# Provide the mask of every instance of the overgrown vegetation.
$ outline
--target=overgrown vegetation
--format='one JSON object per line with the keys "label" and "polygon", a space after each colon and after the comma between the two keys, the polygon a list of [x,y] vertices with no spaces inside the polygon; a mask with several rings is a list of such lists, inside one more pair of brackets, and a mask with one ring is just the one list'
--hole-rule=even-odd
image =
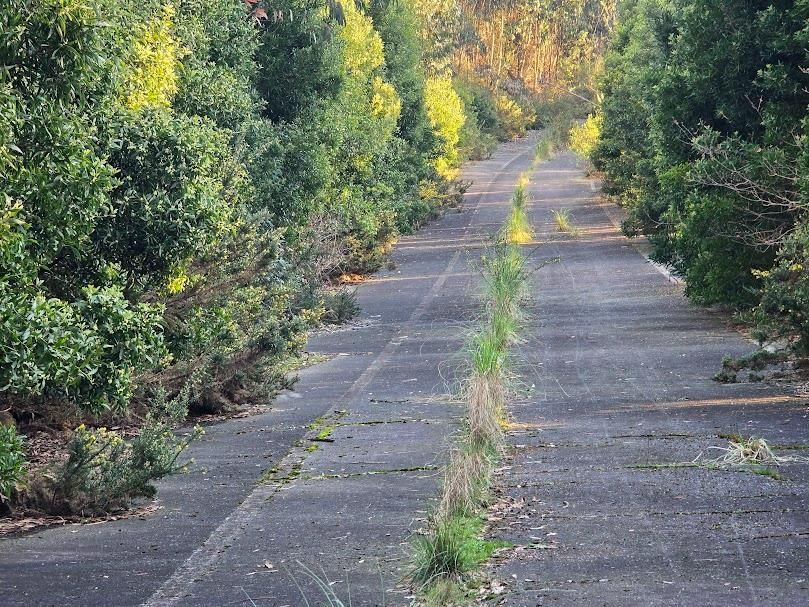
{"label": "overgrown vegetation", "polygon": [[[416,537],[410,578],[424,604],[434,607],[467,603],[469,573],[505,543],[485,539],[482,512],[487,507],[489,485],[493,467],[503,453],[507,398],[512,388],[511,349],[518,340],[525,314],[524,309],[528,296],[526,259],[514,239],[510,220],[502,230],[492,252],[482,260],[484,300],[486,315],[483,325],[470,339],[468,376],[463,382],[462,396],[467,406],[467,426],[458,448],[452,450],[443,472],[442,492],[426,533]],[[519,225],[524,232],[533,233],[524,213],[526,178],[522,176],[513,195],[510,213],[522,211],[524,223]]]}
{"label": "overgrown vegetation", "polygon": [[603,120],[599,141],[590,154],[596,167],[606,173],[606,191],[617,198],[630,212],[623,229],[628,235],[647,234],[652,242],[655,258],[686,278],[686,294],[698,304],[731,304],[756,326],[760,340],[786,339],[795,354],[809,355],[809,270],[806,265],[809,248],[806,209],[809,183],[805,178],[809,161],[809,76],[807,52],[809,8],[805,2],[734,2],[730,0],[624,0],[620,5],[618,25],[610,44],[603,81],[603,104],[593,121]]}
{"label": "overgrown vegetation", "polygon": [[24,461],[24,447],[23,438],[17,432],[14,426],[9,424],[0,424],[0,509],[7,509],[10,498],[25,475]]}
{"label": "overgrown vegetation", "polygon": [[[510,6],[509,23],[525,18],[536,36],[564,23],[564,36],[552,40],[528,62],[524,43],[490,36],[489,25],[504,16],[488,4],[482,12],[463,0],[372,0],[368,2],[197,0],[9,0],[0,9],[0,238],[0,406],[22,433],[33,422],[60,426],[85,422],[86,433],[114,423],[141,426],[145,437],[157,402],[184,400],[192,413],[219,414],[289,386],[288,360],[300,353],[307,331],[321,322],[342,322],[358,312],[351,294],[324,288],[344,275],[368,273],[380,267],[392,243],[459,199],[456,170],[464,159],[488,155],[494,144],[546,122],[559,106],[581,115],[579,102],[592,94],[590,69],[602,47],[611,17],[586,1],[572,19],[564,10],[538,11],[530,4]],[[26,483],[18,473],[4,472],[3,504],[24,503],[46,471],[31,470]],[[18,452],[10,434],[0,448]],[[505,70],[520,65],[515,75],[504,79]],[[92,502],[64,498],[61,513],[66,504]]]}

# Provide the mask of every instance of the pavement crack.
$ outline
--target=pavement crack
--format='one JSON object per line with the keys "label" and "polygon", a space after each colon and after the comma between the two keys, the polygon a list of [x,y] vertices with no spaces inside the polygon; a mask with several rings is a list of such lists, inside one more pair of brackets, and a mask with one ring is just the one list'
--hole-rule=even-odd
{"label": "pavement crack", "polygon": [[423,471],[437,471],[441,467],[433,465],[406,467],[392,469],[378,470],[373,470],[351,473],[326,473],[305,477],[301,477],[301,480],[318,480],[341,479],[354,478],[368,476],[405,473]]}

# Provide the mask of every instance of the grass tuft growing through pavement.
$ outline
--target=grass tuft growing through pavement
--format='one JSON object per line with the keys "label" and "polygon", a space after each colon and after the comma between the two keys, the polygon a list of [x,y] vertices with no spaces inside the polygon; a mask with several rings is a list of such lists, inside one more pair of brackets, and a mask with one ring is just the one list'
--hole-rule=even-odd
{"label": "grass tuft growing through pavement", "polygon": [[559,210],[553,210],[552,213],[553,219],[558,231],[569,235],[575,237],[580,234],[580,230],[573,224],[571,210],[564,208]]}
{"label": "grass tuft growing through pavement", "polygon": [[526,206],[527,202],[527,195],[526,190],[527,182],[521,179],[514,191],[511,201],[511,211],[502,232],[502,239],[506,242],[512,244],[527,244],[533,242],[535,235],[527,216]]}
{"label": "grass tuft growing through pavement", "polygon": [[426,588],[439,580],[457,580],[483,562],[497,549],[507,546],[506,542],[481,539],[485,522],[478,516],[455,515],[450,517],[437,519],[433,529],[427,534],[417,538],[412,579],[422,588]]}
{"label": "grass tuft growing through pavement", "polygon": [[484,291],[492,324],[503,323],[519,323],[522,319],[522,311],[527,295],[527,283],[528,273],[526,269],[526,260],[517,246],[500,243],[495,246],[493,255],[483,259],[483,271]]}
{"label": "grass tuft growing through pavement", "polygon": [[721,467],[754,466],[761,467],[773,465],[777,466],[786,463],[809,461],[809,459],[798,456],[781,456],[776,454],[765,439],[757,437],[750,437],[746,439],[737,435],[728,438],[728,447],[711,447],[712,449],[722,451],[722,456],[703,462]]}

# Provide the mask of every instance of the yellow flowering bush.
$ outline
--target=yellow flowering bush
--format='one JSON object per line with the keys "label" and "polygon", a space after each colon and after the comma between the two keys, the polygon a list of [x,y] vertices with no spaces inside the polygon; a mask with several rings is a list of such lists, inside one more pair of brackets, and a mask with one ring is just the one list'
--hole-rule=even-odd
{"label": "yellow flowering bush", "polygon": [[464,105],[459,95],[455,90],[451,79],[447,76],[428,78],[425,85],[425,105],[428,117],[432,127],[443,143],[441,154],[435,161],[436,170],[443,178],[452,179],[457,175],[458,153],[458,145],[460,138],[460,133],[465,121]]}

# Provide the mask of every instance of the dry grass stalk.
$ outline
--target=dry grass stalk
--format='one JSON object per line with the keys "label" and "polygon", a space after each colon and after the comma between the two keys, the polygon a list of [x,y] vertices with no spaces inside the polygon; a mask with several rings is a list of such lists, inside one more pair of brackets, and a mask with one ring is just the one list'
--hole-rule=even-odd
{"label": "dry grass stalk", "polygon": [[491,464],[489,459],[481,449],[472,449],[466,450],[456,449],[451,452],[449,461],[444,471],[444,481],[442,493],[437,512],[438,518],[444,518],[459,514],[469,515],[475,512],[480,506],[483,499],[491,468]]}
{"label": "dry grass stalk", "polygon": [[503,438],[502,431],[499,421],[504,415],[504,407],[506,392],[505,388],[500,378],[491,374],[475,375],[469,382],[467,398],[468,410],[469,437],[472,444],[487,445],[497,448],[502,447]]}
{"label": "dry grass stalk", "polygon": [[748,439],[730,439],[728,447],[710,447],[723,452],[722,456],[702,462],[704,463],[721,467],[730,467],[750,465],[779,465],[787,463],[807,462],[807,458],[796,456],[780,456],[773,452],[766,440],[762,438],[752,437]]}

